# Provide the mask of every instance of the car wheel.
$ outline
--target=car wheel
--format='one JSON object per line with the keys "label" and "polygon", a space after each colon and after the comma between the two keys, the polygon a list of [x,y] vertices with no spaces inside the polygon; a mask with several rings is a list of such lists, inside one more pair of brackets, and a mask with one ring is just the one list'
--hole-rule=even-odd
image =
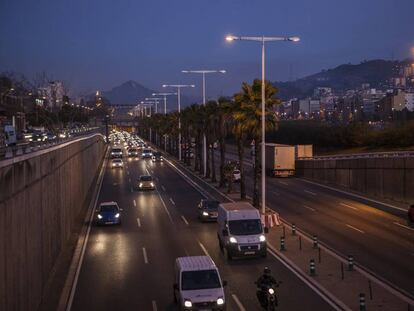
{"label": "car wheel", "polygon": [[227,249],[225,247],[224,250],[225,258],[229,261],[231,261],[233,259],[231,255]]}

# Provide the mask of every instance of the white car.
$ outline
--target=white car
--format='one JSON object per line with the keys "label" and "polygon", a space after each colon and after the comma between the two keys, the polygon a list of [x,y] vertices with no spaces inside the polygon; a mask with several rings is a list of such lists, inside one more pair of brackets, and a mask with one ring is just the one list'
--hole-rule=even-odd
{"label": "white car", "polygon": [[122,159],[114,159],[113,161],[112,159],[111,166],[113,168],[123,168],[123,163]]}

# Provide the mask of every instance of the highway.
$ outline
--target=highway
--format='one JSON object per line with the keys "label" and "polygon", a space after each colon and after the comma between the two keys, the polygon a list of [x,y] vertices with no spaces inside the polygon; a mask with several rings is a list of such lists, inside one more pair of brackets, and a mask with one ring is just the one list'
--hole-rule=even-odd
{"label": "highway", "polygon": [[[316,234],[323,243],[345,256],[354,255],[355,261],[412,296],[414,296],[414,284],[412,280],[414,273],[414,228],[408,226],[406,220],[381,210],[381,205],[317,185],[300,178],[276,178],[268,177],[266,180],[267,206],[278,212],[283,219],[290,223],[295,223],[298,228],[311,235]],[[245,171],[247,194],[252,197],[253,181],[253,173],[250,154],[246,152],[247,163],[244,167]],[[237,159],[235,152],[229,147],[226,159],[233,160]],[[406,214],[397,211],[397,214]],[[218,160],[218,150],[216,156]]]}
{"label": "highway", "polygon": [[[71,310],[175,310],[172,288],[174,260],[179,256],[210,255],[219,268],[222,279],[227,281],[226,296],[227,310],[260,310],[255,294],[254,282],[266,266],[270,267],[277,279],[283,282],[279,289],[280,310],[333,310],[330,306],[269,253],[267,258],[230,261],[226,261],[218,246],[215,223],[200,223],[197,219],[196,206],[203,196],[174,169],[167,163],[153,163],[149,160],[135,159],[128,159],[124,169],[106,169],[98,201],[117,201],[122,209],[122,222],[121,226],[103,227],[92,225],[83,261],[81,266]],[[134,188],[139,175],[149,173],[155,178],[156,191],[140,192]]]}

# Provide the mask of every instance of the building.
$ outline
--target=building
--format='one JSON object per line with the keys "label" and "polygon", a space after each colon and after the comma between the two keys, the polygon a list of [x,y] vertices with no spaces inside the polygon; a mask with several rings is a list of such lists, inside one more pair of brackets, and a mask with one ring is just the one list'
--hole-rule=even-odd
{"label": "building", "polygon": [[406,107],[410,112],[414,112],[414,92],[407,92],[405,95]]}
{"label": "building", "polygon": [[405,93],[403,90],[397,89],[398,90],[394,91],[392,98],[392,110],[395,111],[402,111],[405,107],[406,109],[406,100]]}
{"label": "building", "polygon": [[332,94],[332,89],[329,87],[318,87],[314,89],[313,96],[319,98],[323,96],[328,96]]}
{"label": "building", "polygon": [[56,112],[60,110],[65,101],[65,98],[67,98],[66,90],[62,81],[51,81],[45,86],[38,89],[39,100],[38,104],[51,111]]}

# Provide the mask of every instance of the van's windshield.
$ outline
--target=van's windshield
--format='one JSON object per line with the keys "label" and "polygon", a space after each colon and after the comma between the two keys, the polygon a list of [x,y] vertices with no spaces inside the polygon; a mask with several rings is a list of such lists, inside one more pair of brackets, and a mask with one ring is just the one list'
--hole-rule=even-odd
{"label": "van's windshield", "polygon": [[216,288],[220,288],[221,286],[219,278],[217,271],[213,269],[213,270],[188,271],[182,272],[181,289],[184,290],[196,290]]}
{"label": "van's windshield", "polygon": [[230,234],[235,235],[248,235],[261,234],[262,232],[262,227],[261,223],[259,219],[250,219],[248,220],[233,220],[228,222]]}

